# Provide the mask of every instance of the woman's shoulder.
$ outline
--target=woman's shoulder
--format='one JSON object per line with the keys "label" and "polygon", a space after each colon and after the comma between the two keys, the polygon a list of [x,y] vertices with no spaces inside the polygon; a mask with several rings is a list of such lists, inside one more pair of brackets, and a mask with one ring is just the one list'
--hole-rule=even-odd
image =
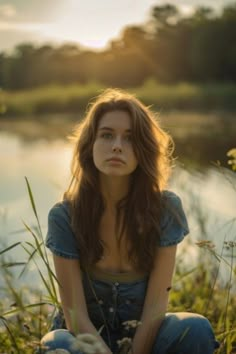
{"label": "woman's shoulder", "polygon": [[182,202],[182,201],[179,195],[178,195],[174,192],[170,190],[163,190],[161,194],[161,201],[162,215],[168,217],[172,216],[177,217],[178,217],[179,213],[182,214],[184,213]]}
{"label": "woman's shoulder", "polygon": [[53,205],[49,211],[48,215],[49,219],[60,218],[70,219],[70,204],[68,200],[61,200],[63,201],[58,201],[57,203]]}
{"label": "woman's shoulder", "polygon": [[75,234],[74,234],[71,223],[70,210],[70,203],[64,199],[63,201],[56,203],[50,210],[48,216],[48,229],[46,237],[46,246],[55,254],[61,257],[79,259],[79,252]]}
{"label": "woman's shoulder", "polygon": [[189,232],[188,222],[184,211],[181,199],[175,192],[168,190],[164,190],[162,193],[162,205],[161,220],[160,224],[161,230],[160,246],[167,246],[179,243]]}
{"label": "woman's shoulder", "polygon": [[174,192],[170,190],[163,190],[161,194],[162,199],[163,201],[169,203],[167,202],[172,203],[176,203],[181,201],[180,197]]}

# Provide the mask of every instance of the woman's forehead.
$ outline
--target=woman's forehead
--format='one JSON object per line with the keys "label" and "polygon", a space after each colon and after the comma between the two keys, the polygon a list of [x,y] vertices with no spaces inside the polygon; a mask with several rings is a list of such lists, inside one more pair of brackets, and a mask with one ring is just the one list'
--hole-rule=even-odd
{"label": "woman's forehead", "polygon": [[116,110],[118,111],[113,111],[105,113],[101,118],[98,125],[98,129],[102,129],[109,128],[113,130],[120,130],[118,129],[125,130],[130,130],[131,128],[131,119],[129,113],[125,111],[120,111]]}

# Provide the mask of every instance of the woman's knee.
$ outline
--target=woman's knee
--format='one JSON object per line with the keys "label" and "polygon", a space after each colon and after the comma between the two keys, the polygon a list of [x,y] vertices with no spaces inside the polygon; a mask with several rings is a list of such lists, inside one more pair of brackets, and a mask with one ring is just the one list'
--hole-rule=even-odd
{"label": "woman's knee", "polygon": [[193,313],[188,313],[183,320],[184,329],[185,331],[180,339],[184,340],[186,335],[186,341],[193,344],[201,350],[205,349],[205,353],[213,353],[216,348],[218,348],[218,342],[216,341],[214,333],[211,324],[207,318],[201,315]]}
{"label": "woman's knee", "polygon": [[72,346],[73,342],[75,339],[73,335],[67,330],[63,329],[58,329],[52,331],[48,333],[42,338],[41,342],[41,346],[43,350],[43,353],[47,354],[47,351],[58,349],[62,349],[66,350],[70,353],[74,354],[78,354],[81,352],[77,351],[73,351]]}
{"label": "woman's knee", "polygon": [[[191,348],[194,349],[191,353],[201,353],[201,350],[205,350],[205,353],[213,353],[213,352],[217,345],[211,325],[207,318],[204,317],[204,316],[192,313],[174,313],[170,314],[167,314],[161,327],[158,333],[155,347],[159,348],[158,354],[174,348],[179,350],[179,352],[184,353],[188,353]],[[163,347],[163,351],[159,350]]]}
{"label": "woman's knee", "polygon": [[207,318],[199,314],[191,313],[180,313],[179,316],[179,321],[181,325],[185,330],[187,334],[187,332],[195,334],[197,333],[199,334],[206,335],[213,334],[212,326]]}
{"label": "woman's knee", "polygon": [[182,341],[185,337],[191,338],[189,337],[194,338],[195,341],[205,341],[209,339],[213,339],[214,335],[212,327],[208,319],[205,317],[199,314],[191,313],[180,313],[178,314],[173,314],[174,317],[175,315],[175,326],[178,322],[179,329],[181,336]]}

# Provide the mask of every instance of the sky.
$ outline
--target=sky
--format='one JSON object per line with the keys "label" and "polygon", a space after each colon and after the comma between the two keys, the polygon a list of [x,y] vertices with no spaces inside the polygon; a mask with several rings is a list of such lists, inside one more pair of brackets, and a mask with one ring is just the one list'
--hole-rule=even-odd
{"label": "sky", "polygon": [[[49,43],[53,44],[72,43],[95,49],[101,49],[108,45],[109,40],[117,38],[120,36],[124,27],[130,25],[139,25],[148,20],[151,7],[166,4],[167,0],[58,0],[0,0],[0,51],[10,51],[17,45],[21,43],[32,43],[38,45]],[[203,5],[219,10],[224,6],[236,2],[231,0],[191,0],[187,1],[175,0],[168,0],[169,4],[175,5],[186,14],[190,13],[195,6]]]}

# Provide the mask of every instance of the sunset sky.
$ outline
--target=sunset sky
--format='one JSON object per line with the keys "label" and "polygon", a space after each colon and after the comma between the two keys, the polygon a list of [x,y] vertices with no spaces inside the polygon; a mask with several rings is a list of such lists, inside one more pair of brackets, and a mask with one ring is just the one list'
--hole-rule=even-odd
{"label": "sunset sky", "polygon": [[[144,23],[148,18],[150,12],[150,8],[156,5],[162,5],[168,1],[148,0],[45,0],[0,0],[0,50],[11,50],[15,45],[23,42],[42,43],[55,43],[59,44],[66,41],[94,48],[102,48],[113,38],[117,38],[126,25],[139,24]],[[191,12],[193,6],[200,5],[209,6],[216,9],[219,9],[228,4],[235,3],[235,1],[219,0],[191,0],[187,1],[175,0],[169,0],[168,3],[176,5],[179,9],[187,14]]]}

